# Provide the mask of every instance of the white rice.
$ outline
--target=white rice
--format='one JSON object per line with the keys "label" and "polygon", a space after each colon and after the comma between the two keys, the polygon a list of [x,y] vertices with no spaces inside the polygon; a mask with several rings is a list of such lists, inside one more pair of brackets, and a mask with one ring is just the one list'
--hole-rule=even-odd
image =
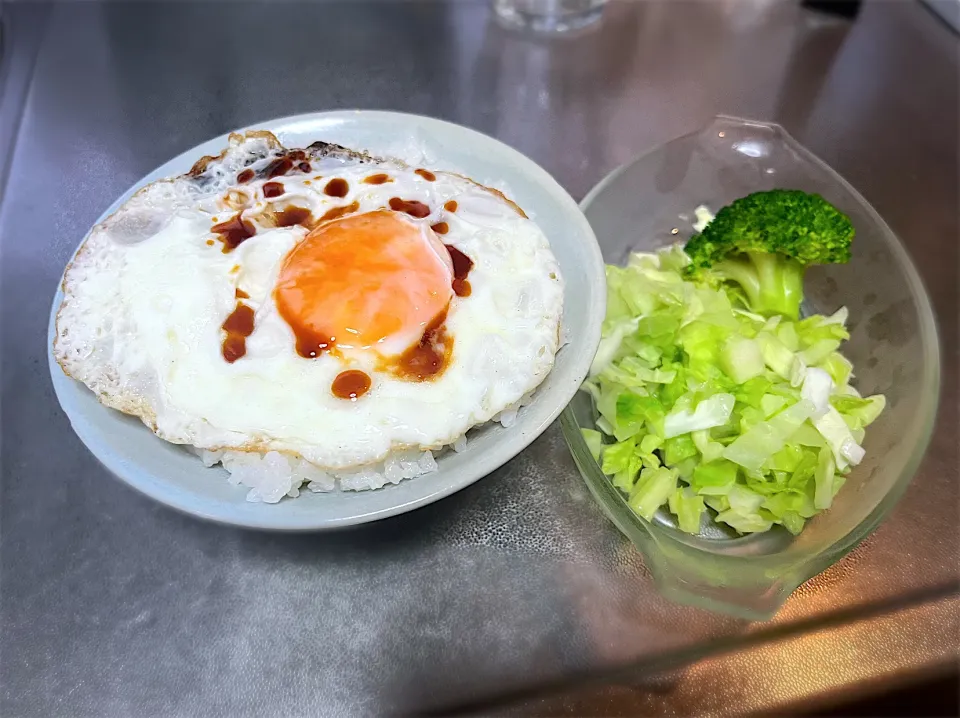
{"label": "white rice", "polygon": [[353,471],[341,472],[328,472],[300,458],[273,451],[263,454],[254,452],[197,450],[205,466],[211,467],[219,463],[228,471],[228,482],[250,488],[245,499],[251,502],[277,503],[285,496],[296,498],[303,487],[314,493],[335,491],[338,482],[341,489],[356,491],[381,488],[388,483],[396,484],[402,480],[437,471],[437,465],[432,452],[415,450],[395,453],[379,464]]}
{"label": "white rice", "polygon": [[[345,491],[358,491],[376,489],[437,471],[438,466],[432,451],[409,450],[392,454],[378,464],[347,472],[327,472],[297,456],[290,456],[274,451],[263,454],[254,452],[232,451],[210,451],[194,448],[206,467],[212,467],[219,463],[227,470],[229,483],[250,488],[245,499],[250,502],[276,503],[285,497],[296,498],[304,487],[314,493],[332,492],[338,487]],[[507,429],[516,422],[518,411],[532,401],[531,392],[492,418]],[[467,449],[467,438],[463,434],[449,447],[459,453]]]}

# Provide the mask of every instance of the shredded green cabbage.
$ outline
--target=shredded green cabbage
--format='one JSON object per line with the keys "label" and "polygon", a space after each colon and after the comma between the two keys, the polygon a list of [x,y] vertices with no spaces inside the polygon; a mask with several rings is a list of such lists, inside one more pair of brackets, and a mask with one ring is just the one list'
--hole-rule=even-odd
{"label": "shredded green cabbage", "polygon": [[591,395],[598,413],[597,430],[583,430],[589,449],[637,514],[648,521],[663,507],[674,515],[681,531],[698,534],[705,518],[726,524],[741,533],[763,532],[778,524],[796,535],[817,512],[828,509],[851,467],[863,460],[863,429],[875,420],[886,406],[884,396],[863,397],[849,384],[853,368],[838,350],[847,337],[845,308],[830,316],[814,315],[795,321],[783,316],[764,317],[750,312],[736,291],[719,282],[686,280],[681,272],[689,260],[677,245],[656,253],[634,253],[625,267],[607,266],[608,304],[601,345],[583,389]]}

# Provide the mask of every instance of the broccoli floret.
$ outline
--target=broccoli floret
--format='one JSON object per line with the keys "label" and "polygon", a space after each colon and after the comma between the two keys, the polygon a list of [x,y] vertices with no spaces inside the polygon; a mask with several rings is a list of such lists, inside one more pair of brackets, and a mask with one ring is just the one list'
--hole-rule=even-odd
{"label": "broccoli floret", "polygon": [[692,237],[684,247],[692,262],[685,270],[691,278],[705,278],[707,269],[715,277],[740,285],[753,311],[765,315],[782,314],[792,319],[798,318],[800,304],[803,298],[803,277],[806,267],[812,264],[845,263],[849,261],[854,229],[848,217],[818,195],[796,190],[778,189],[750,194],[721,209],[701,233]]}

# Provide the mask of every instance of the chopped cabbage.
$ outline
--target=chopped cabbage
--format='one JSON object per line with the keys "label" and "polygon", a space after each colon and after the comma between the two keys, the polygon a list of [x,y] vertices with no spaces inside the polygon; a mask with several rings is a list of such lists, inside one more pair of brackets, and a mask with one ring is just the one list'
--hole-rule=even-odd
{"label": "chopped cabbage", "polygon": [[608,307],[600,348],[583,389],[591,395],[598,413],[597,430],[583,430],[588,448],[637,514],[648,521],[662,508],[673,514],[680,530],[696,535],[705,519],[726,524],[741,533],[765,532],[777,524],[796,535],[815,514],[830,507],[850,468],[863,460],[863,431],[885,408],[884,396],[861,397],[850,384],[852,365],[838,350],[848,336],[845,308],[829,316],[814,315],[795,321],[785,316],[764,317],[751,312],[737,291],[724,284],[707,280],[688,281],[681,273],[690,260],[677,245],[656,253],[634,253],[625,267],[607,267]]}
{"label": "chopped cabbage", "polygon": [[727,393],[719,393],[700,401],[692,412],[688,409],[681,409],[666,415],[664,422],[664,438],[671,438],[680,435],[712,428],[726,424],[732,412],[735,402],[735,397]]}

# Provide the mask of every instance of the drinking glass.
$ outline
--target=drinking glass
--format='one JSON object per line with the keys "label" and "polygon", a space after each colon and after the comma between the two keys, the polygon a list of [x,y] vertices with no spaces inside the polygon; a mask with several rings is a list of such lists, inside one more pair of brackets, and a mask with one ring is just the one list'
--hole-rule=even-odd
{"label": "drinking glass", "polygon": [[544,33],[564,33],[587,28],[600,20],[606,0],[493,0],[493,5],[496,15],[502,23],[509,27]]}

